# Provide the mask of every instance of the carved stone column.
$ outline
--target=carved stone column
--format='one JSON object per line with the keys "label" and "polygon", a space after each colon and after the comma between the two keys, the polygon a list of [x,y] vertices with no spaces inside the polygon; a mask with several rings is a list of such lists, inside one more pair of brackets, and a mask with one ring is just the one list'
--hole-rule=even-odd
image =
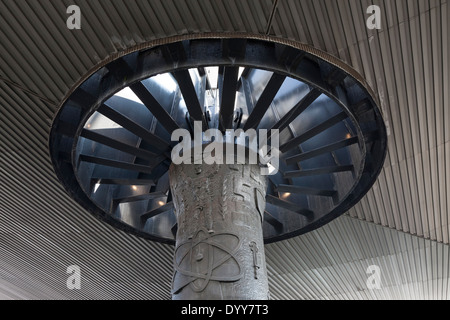
{"label": "carved stone column", "polygon": [[259,166],[246,164],[228,165],[199,165],[171,165],[170,172],[170,181],[178,224],[174,262],[175,270],[172,287],[172,299],[189,300],[268,299],[268,282],[265,259],[262,229],[262,224],[265,205],[266,177],[261,175]]}

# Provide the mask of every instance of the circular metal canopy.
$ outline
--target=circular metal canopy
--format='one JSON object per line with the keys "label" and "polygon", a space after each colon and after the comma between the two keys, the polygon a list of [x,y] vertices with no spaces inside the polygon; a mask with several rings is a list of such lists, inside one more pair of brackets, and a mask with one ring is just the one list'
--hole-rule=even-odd
{"label": "circular metal canopy", "polygon": [[280,156],[278,173],[269,176],[263,227],[265,242],[274,242],[314,230],[342,214],[358,202],[371,187],[381,169],[386,153],[386,133],[384,123],[370,90],[354,71],[332,57],[308,48],[257,39],[192,39],[162,45],[134,52],[106,64],[75,89],[65,101],[54,120],[50,140],[50,153],[58,176],[70,194],[90,212],[116,227],[149,239],[174,244],[177,229],[167,171],[171,163],[171,150],[177,142],[171,141],[171,135],[174,130],[182,128],[193,131],[193,121],[202,121],[204,129],[278,129],[280,133]]}

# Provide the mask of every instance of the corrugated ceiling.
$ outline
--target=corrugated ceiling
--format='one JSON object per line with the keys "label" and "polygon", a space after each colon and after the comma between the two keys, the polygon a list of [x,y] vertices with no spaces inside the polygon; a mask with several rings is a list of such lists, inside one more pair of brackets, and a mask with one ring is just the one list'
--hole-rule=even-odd
{"label": "corrugated ceiling", "polygon": [[[389,153],[383,170],[372,191],[345,216],[310,234],[266,247],[272,299],[449,299],[450,130],[449,65],[450,6],[447,0],[399,0],[395,1],[341,0],[232,0],[160,1],[0,0],[0,299],[101,298],[169,299],[173,247],[148,242],[120,232],[94,219],[66,195],[56,178],[47,153],[49,128],[56,110],[72,87],[105,60],[130,48],[168,37],[198,34],[268,35],[309,44],[338,57],[353,67],[365,77],[379,98],[389,132]],[[67,290],[67,265],[81,266],[82,290]],[[66,8],[72,4],[80,6],[82,15],[81,30],[68,30]],[[367,7],[376,3],[381,9],[381,30],[370,30],[366,27]],[[368,265],[379,265],[381,272],[381,290],[367,290]]]}

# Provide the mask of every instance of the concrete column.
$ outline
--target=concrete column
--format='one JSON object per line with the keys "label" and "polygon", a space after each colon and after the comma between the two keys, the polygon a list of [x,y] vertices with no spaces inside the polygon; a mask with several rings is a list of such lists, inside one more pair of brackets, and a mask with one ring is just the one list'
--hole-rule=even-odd
{"label": "concrete column", "polygon": [[268,299],[268,282],[265,259],[262,229],[262,224],[265,205],[266,177],[261,175],[259,166],[246,164],[226,165],[227,164],[216,165],[172,164],[169,173],[178,226],[174,262],[174,274],[172,288],[172,296],[174,300],[203,300],[212,299],[217,300],[240,299],[257,300]]}

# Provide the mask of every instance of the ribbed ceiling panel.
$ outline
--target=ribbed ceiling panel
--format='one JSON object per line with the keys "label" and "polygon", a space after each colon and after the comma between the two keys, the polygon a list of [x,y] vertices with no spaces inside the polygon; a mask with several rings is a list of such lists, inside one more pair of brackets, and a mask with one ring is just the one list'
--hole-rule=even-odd
{"label": "ribbed ceiling panel", "polygon": [[[210,32],[261,36],[268,35],[306,43],[340,58],[362,74],[374,90],[384,114],[389,134],[389,151],[384,169],[374,187],[349,214],[320,230],[267,248],[273,299],[292,299],[448,298],[448,260],[450,193],[449,64],[450,6],[447,0],[384,0],[273,0],[119,1],[70,1],[0,0],[0,248],[0,298],[138,298],[169,299],[173,248],[144,241],[115,230],[93,218],[66,195],[56,178],[47,152],[49,128],[58,106],[74,85],[103,61],[132,47],[168,37]],[[364,285],[368,263],[378,264],[384,270],[383,287],[381,291],[368,291]],[[80,264],[84,281],[82,291],[68,291],[65,285],[67,265]],[[66,8],[72,4],[80,5],[82,15],[82,30],[68,30]],[[381,6],[382,30],[368,30],[366,8],[372,4]]]}
{"label": "ribbed ceiling panel", "polygon": [[[1,76],[57,103],[63,98],[73,84],[95,65],[112,54],[123,51],[130,47],[156,39],[188,33],[209,32],[238,32],[265,33],[272,8],[271,0],[255,1],[243,0],[221,1],[144,1],[49,1],[39,2],[31,0],[1,0],[0,5],[0,18],[2,22],[0,28]],[[66,12],[68,5],[78,4],[82,13],[81,30],[69,30],[66,26],[66,21],[69,16]]]}
{"label": "ribbed ceiling panel", "polygon": [[[266,246],[266,256],[268,263],[272,297],[278,299],[383,299],[450,299],[449,274],[449,246],[358,220],[347,216],[343,216],[322,228],[306,235]],[[367,282],[373,271],[368,272],[368,267],[373,265],[380,267],[380,289],[368,289]]]}
{"label": "ribbed ceiling panel", "polygon": [[[349,215],[444,243],[449,243],[449,225],[448,220],[450,173],[448,168],[450,147],[449,114],[449,77],[450,69],[448,61],[450,27],[448,21],[450,9],[447,1],[315,1],[311,0],[299,1],[286,0],[279,3],[272,28],[273,34],[309,43],[320,49],[332,53],[351,65],[363,75],[377,94],[384,114],[389,134],[389,152],[383,173],[373,189],[358,207],[350,211]],[[366,26],[366,9],[371,3],[381,7],[382,30],[369,30]]]}

